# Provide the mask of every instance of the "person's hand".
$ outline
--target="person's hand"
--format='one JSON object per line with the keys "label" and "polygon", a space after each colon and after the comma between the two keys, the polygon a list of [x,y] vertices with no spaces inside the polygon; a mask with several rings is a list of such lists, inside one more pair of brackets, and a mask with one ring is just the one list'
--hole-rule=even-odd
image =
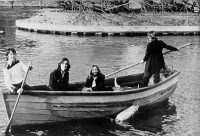
{"label": "person's hand", "polygon": [[29,66],[29,67],[30,72],[33,68],[33,66]]}
{"label": "person's hand", "polygon": [[87,87],[84,87],[82,90],[82,92],[92,92],[92,89]]}
{"label": "person's hand", "polygon": [[92,92],[92,88],[89,88],[89,91]]}
{"label": "person's hand", "polygon": [[139,63],[141,64],[145,63],[144,62],[143,58],[142,61],[141,59]]}
{"label": "person's hand", "polygon": [[33,68],[33,67],[29,61],[28,65],[30,72]]}
{"label": "person's hand", "polygon": [[16,89],[15,85],[14,87],[12,84],[10,88],[14,91]]}
{"label": "person's hand", "polygon": [[15,92],[16,88],[15,86],[11,85],[9,88],[10,92],[13,93]]}
{"label": "person's hand", "polygon": [[17,91],[18,94],[21,94],[23,91],[22,87],[21,89],[20,87]]}

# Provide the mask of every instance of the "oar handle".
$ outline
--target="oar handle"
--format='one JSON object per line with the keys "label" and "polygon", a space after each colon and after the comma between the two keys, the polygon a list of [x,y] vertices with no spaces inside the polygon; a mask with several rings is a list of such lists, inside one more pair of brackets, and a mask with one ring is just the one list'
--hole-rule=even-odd
{"label": "oar handle", "polygon": [[[8,123],[5,131],[4,134],[7,134],[9,130],[10,124],[14,115],[17,105],[19,101],[20,96],[22,92],[20,93],[19,93],[14,106],[13,110]],[[28,73],[30,69],[30,62],[28,65],[28,68],[23,81],[21,85],[21,89],[22,89],[26,80]]]}

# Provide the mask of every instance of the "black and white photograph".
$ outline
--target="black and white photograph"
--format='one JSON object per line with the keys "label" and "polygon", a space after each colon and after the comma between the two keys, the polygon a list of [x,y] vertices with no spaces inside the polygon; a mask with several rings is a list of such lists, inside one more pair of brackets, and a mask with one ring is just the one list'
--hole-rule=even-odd
{"label": "black and white photograph", "polygon": [[0,136],[123,136],[200,136],[200,0],[0,0],[0,124]]}

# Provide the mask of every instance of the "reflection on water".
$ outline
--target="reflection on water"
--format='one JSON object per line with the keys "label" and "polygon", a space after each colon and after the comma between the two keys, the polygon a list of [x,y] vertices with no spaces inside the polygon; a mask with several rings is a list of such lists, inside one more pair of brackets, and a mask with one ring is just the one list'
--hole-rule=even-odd
{"label": "reflection on water", "polygon": [[[200,86],[199,82],[200,78],[200,66],[199,62],[200,56],[199,37],[192,36],[190,37],[178,37],[165,36],[167,37],[159,37],[170,45],[179,46],[192,41],[194,45],[183,49],[178,52],[174,52],[165,56],[165,60],[169,67],[181,71],[178,87],[175,92],[170,98],[168,103],[152,109],[146,113],[140,114],[133,118],[127,122],[128,127],[121,127],[105,119],[89,120],[74,121],[46,126],[34,126],[17,129],[12,131],[12,135],[46,135],[50,136],[57,135],[78,135],[82,136],[89,135],[99,135],[103,136],[112,135],[119,135],[130,136],[134,135],[138,136],[145,135],[165,135],[169,136],[176,135],[191,135],[198,136],[200,132],[199,128],[200,124],[199,116],[200,112],[200,99],[199,90]],[[9,47],[17,48],[18,58],[25,63],[31,62],[34,68],[30,73],[26,82],[31,85],[42,84],[48,84],[49,77],[49,73],[56,68],[59,60],[63,57],[68,57],[72,65],[70,72],[70,82],[85,80],[92,64],[98,64],[105,75],[137,62],[144,57],[145,47],[148,41],[146,37],[88,37],[47,35],[27,32],[16,30],[14,26],[15,19],[10,19],[6,20],[7,19],[0,20],[1,25],[0,29],[5,31],[5,35],[0,35],[0,68],[3,68],[5,61],[5,55],[4,50]],[[0,95],[0,131],[5,127],[8,120],[2,98]],[[136,67],[131,68],[114,76],[118,76],[133,73],[143,72],[144,65],[140,65]],[[0,73],[0,85],[2,89],[4,87],[2,70]]]}
{"label": "reflection on water", "polygon": [[169,102],[167,105],[162,104],[160,105],[156,108],[149,111],[148,110],[148,114],[143,115],[143,114],[140,115],[135,118],[132,119],[131,124],[137,129],[147,131],[154,132],[154,133],[158,132],[163,133],[162,130],[164,125],[167,124],[168,126],[169,127],[175,125],[173,124],[179,120],[175,117],[177,116],[176,110],[176,106],[173,104]]}

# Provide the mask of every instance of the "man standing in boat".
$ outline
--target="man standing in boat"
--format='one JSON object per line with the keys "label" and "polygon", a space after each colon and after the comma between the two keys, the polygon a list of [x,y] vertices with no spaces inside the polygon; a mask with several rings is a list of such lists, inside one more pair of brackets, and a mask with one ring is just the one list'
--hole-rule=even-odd
{"label": "man standing in boat", "polygon": [[149,32],[148,32],[147,36],[150,41],[151,42],[147,44],[146,52],[144,58],[140,63],[142,63],[146,62],[144,73],[142,85],[142,87],[148,86],[149,80],[152,75],[153,75],[154,79],[154,83],[158,83],[160,80],[160,71],[161,69],[165,69],[165,65],[164,58],[162,53],[162,49],[165,48],[172,51],[178,51],[178,49],[169,45],[168,45],[162,41],[157,39],[155,32],[156,31],[151,31]]}

